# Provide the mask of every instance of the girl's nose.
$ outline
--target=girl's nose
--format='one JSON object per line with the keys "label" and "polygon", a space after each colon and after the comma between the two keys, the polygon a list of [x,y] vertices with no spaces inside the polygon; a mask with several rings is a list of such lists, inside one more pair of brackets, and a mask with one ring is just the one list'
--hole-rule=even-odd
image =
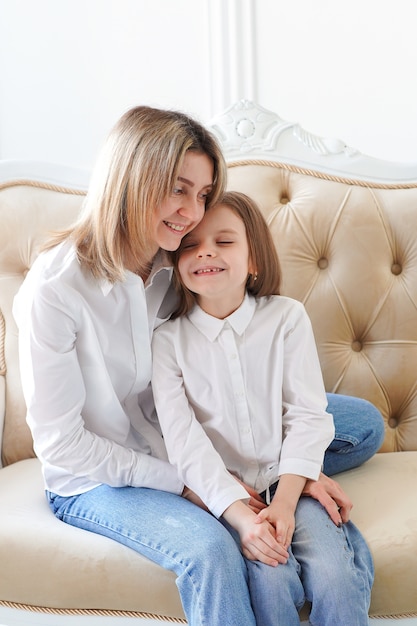
{"label": "girl's nose", "polygon": [[205,242],[201,240],[200,244],[197,249],[197,257],[199,258],[208,257],[210,258],[216,255],[215,254],[213,247],[210,243],[209,241]]}

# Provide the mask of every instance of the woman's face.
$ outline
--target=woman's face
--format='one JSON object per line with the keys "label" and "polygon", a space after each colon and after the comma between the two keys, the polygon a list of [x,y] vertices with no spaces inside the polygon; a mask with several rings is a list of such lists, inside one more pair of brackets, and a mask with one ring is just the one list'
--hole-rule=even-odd
{"label": "woman's face", "polygon": [[214,170],[213,162],[206,154],[193,151],[187,151],[174,188],[171,193],[155,211],[153,217],[153,238],[158,247],[170,251],[176,250],[179,246],[182,238],[198,224],[204,215],[207,196],[212,189]]}

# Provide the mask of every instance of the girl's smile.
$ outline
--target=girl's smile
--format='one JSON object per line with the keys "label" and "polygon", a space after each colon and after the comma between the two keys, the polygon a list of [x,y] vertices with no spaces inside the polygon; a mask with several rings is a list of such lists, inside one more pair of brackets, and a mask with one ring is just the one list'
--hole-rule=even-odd
{"label": "girl's smile", "polygon": [[206,275],[210,274],[217,273],[224,271],[223,268],[213,267],[206,267],[208,268],[203,268],[196,271],[195,274],[198,275],[202,275],[202,274]]}
{"label": "girl's smile", "polygon": [[226,317],[239,307],[244,297],[247,279],[251,269],[245,224],[232,209],[226,205],[219,204],[209,209],[200,223],[182,242],[178,268],[183,282],[187,288],[198,295],[197,300],[200,306],[208,313],[216,317],[222,318]]}

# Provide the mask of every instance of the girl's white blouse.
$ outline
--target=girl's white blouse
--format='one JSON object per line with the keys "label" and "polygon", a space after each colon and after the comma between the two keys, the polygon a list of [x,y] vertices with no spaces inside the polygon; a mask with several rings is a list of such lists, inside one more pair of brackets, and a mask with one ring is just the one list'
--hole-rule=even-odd
{"label": "girl's white blouse", "polygon": [[182,481],[199,495],[214,515],[220,516],[233,501],[247,498],[247,494],[231,473],[262,493],[283,474],[289,473],[317,479],[321,469],[325,450],[334,437],[333,417],[326,412],[327,401],[311,323],[301,302],[281,296],[255,299],[247,294],[240,308],[224,320],[212,317],[196,306],[188,316],[169,321],[155,331],[153,341],[153,387],[156,406],[170,460],[178,469]]}
{"label": "girl's white blouse", "polygon": [[27,420],[33,435],[35,451],[42,463],[46,489],[64,496],[84,492],[102,483],[117,487],[126,486],[144,486],[180,493],[183,487],[175,469],[168,462],[165,448],[156,417],[150,388],[151,368],[151,337],[155,326],[168,317],[172,306],[173,293],[170,288],[172,269],[164,266],[159,258],[145,287],[142,279],[127,271],[126,281],[113,284],[97,281],[80,266],[73,247],[66,242],[42,254],[36,259],[15,299],[13,312],[19,328],[19,348],[22,383],[27,409]]}

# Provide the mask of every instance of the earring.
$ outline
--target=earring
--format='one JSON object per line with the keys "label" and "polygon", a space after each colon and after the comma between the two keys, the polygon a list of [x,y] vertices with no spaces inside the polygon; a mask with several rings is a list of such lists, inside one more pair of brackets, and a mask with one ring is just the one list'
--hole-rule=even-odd
{"label": "earring", "polygon": [[256,272],[255,272],[252,277],[253,277],[253,282],[254,282],[256,281],[258,277],[258,273]]}

